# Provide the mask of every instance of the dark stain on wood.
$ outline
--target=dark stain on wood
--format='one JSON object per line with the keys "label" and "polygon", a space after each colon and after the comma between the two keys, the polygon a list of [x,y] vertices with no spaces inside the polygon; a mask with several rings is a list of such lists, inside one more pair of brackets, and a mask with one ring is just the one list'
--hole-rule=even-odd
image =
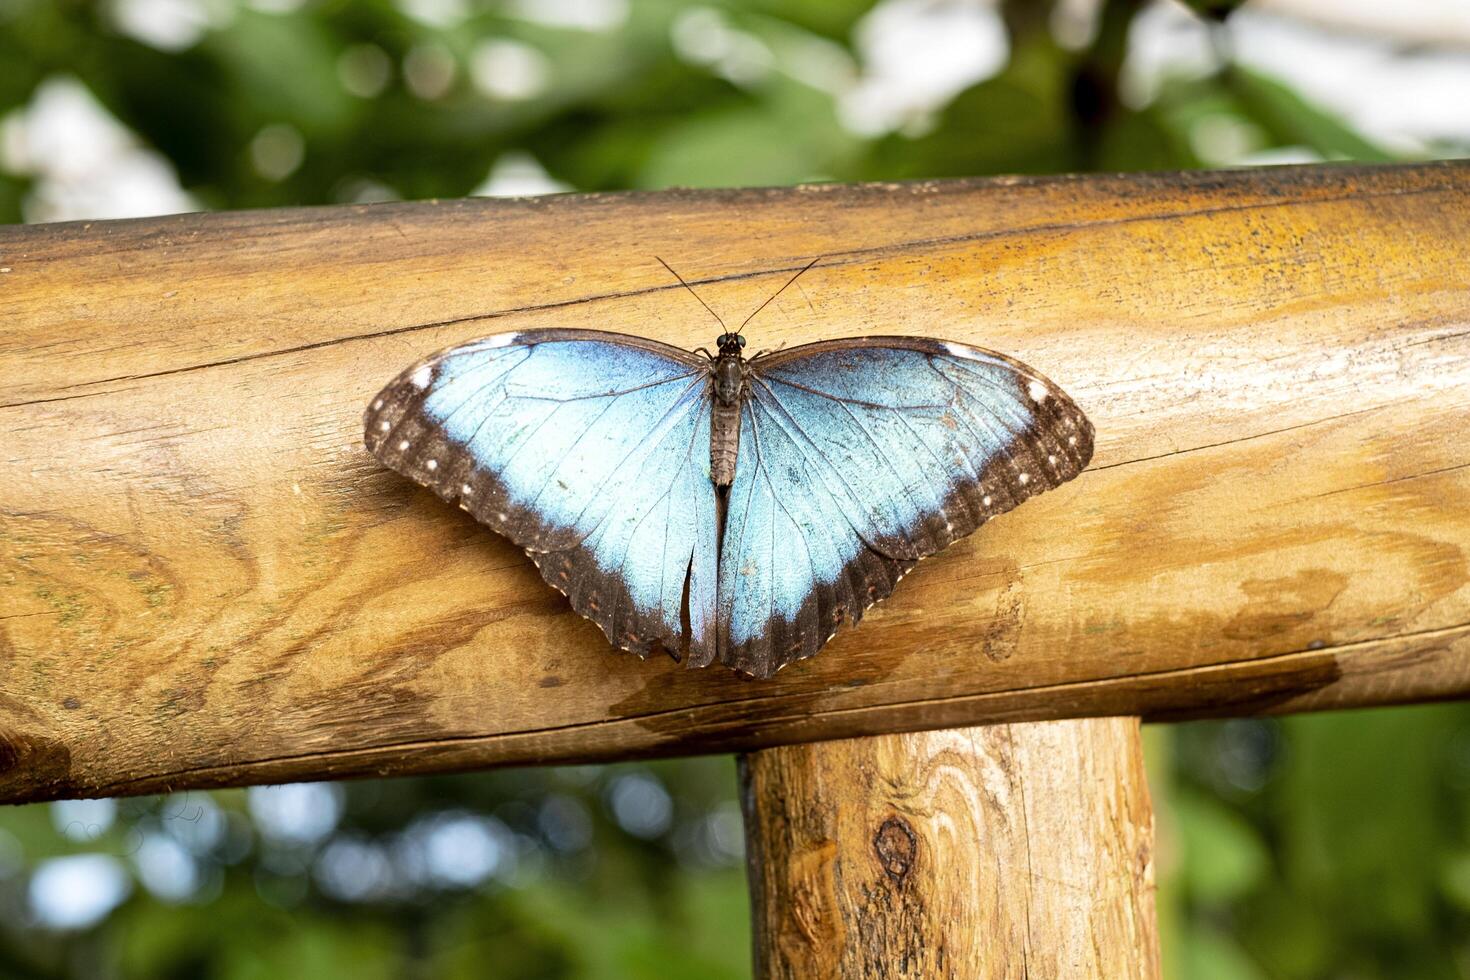
{"label": "dark stain on wood", "polygon": [[65,743],[57,739],[20,735],[13,732],[0,731],[0,799],[15,798],[17,786],[43,786],[48,799],[67,794],[71,788],[71,751]]}
{"label": "dark stain on wood", "polygon": [[1025,589],[1021,571],[1012,564],[1012,569],[1006,585],[998,594],[995,615],[990,625],[984,631],[981,648],[990,661],[999,663],[1009,659],[1015,652],[1020,641],[1025,617]]}
{"label": "dark stain on wood", "polygon": [[[1191,683],[1192,703],[1188,708],[1176,705],[1162,706],[1174,699],[1160,691],[1157,700],[1144,691],[1138,699],[1144,706],[1141,712],[1145,720],[1153,722],[1214,717],[1226,717],[1267,713],[1300,697],[1331,686],[1343,677],[1342,667],[1337,657],[1329,652],[1307,658],[1296,658],[1286,665],[1274,660],[1237,665],[1233,670],[1199,676]],[[1149,708],[1148,701],[1154,701],[1159,707]]]}

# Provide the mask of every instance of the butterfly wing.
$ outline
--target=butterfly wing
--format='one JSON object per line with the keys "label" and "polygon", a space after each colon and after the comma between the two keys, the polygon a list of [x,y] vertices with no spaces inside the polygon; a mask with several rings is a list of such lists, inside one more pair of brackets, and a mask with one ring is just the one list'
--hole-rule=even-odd
{"label": "butterfly wing", "polygon": [[598,624],[613,644],[644,656],[656,645],[697,665],[713,660],[717,557],[716,501],[709,475],[710,388],[707,362],[696,355],[654,341],[599,331],[541,330],[496,335],[437,353],[404,371],[375,398],[365,416],[366,445],[381,462],[461,507],[526,550],[548,583],[567,595],[575,610]]}
{"label": "butterfly wing", "polygon": [[1093,428],[1074,402],[1053,383],[1014,359],[978,348],[923,338],[877,337],[821,342],[754,359],[742,419],[739,459],[730,497],[721,558],[718,612],[721,659],[734,668],[763,677],[820,649],[842,623],[855,624],[870,605],[886,597],[912,566],[1031,496],[1075,477],[1092,457]]}

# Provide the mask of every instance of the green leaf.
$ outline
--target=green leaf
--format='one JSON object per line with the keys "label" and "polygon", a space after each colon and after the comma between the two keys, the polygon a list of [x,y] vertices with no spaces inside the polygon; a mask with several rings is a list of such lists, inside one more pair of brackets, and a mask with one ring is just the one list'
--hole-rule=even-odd
{"label": "green leaf", "polygon": [[1187,139],[1170,126],[1165,114],[1152,107],[1139,111],[1122,110],[1107,124],[1099,140],[1098,163],[1101,169],[1112,171],[1166,170],[1191,169],[1201,165]]}
{"label": "green leaf", "polygon": [[337,44],[321,23],[304,11],[287,15],[260,13],[242,7],[229,29],[208,34],[199,46],[199,54],[216,60],[227,74],[235,107],[261,123],[288,122],[298,126],[307,136],[341,131],[355,115],[355,103],[336,75]]}
{"label": "green leaf", "polygon": [[1446,747],[1467,718],[1465,706],[1453,705],[1289,717],[1282,724],[1292,743],[1291,759],[1283,775],[1283,861],[1292,885],[1331,914],[1346,939],[1363,942],[1375,937],[1429,937],[1434,927],[1433,903],[1440,884],[1442,858],[1450,838],[1450,815],[1437,805]]}
{"label": "green leaf", "polygon": [[1009,63],[1001,73],[962,92],[941,112],[935,129],[921,137],[889,136],[875,148],[869,169],[860,176],[869,179],[892,179],[979,175],[997,173],[1044,173],[1075,169],[1076,156],[1067,101],[1069,78],[1065,55],[1048,36],[1041,33],[1014,49]]}
{"label": "green leaf", "polygon": [[1342,952],[1344,946],[1332,920],[1302,896],[1294,893],[1279,880],[1248,901],[1235,905],[1235,930],[1241,941],[1268,971],[1273,980],[1311,980],[1330,975]]}
{"label": "green leaf", "polygon": [[1266,975],[1233,939],[1208,928],[1193,928],[1186,935],[1183,978],[1190,980],[1266,980]]}
{"label": "green leaf", "polygon": [[675,123],[651,140],[637,182],[647,188],[781,185],[827,178],[840,168],[855,147],[855,140],[838,126],[830,97],[788,82],[768,94],[762,102],[694,116]]}
{"label": "green leaf", "polygon": [[856,24],[874,5],[872,0],[748,0],[742,4],[735,5],[781,18],[796,26],[836,40],[847,40]]}
{"label": "green leaf", "polygon": [[1266,849],[1256,830],[1239,814],[1198,793],[1180,792],[1174,798],[1174,818],[1184,852],[1183,863],[1187,885],[1191,898],[1200,902],[1220,904],[1238,900],[1262,883],[1268,875],[1270,863]]}
{"label": "green leaf", "polygon": [[1451,856],[1444,861],[1441,876],[1441,889],[1446,898],[1463,913],[1470,913],[1470,850]]}
{"label": "green leaf", "polygon": [[1236,98],[1248,117],[1283,145],[1306,145],[1326,158],[1370,162],[1392,162],[1396,156],[1360,135],[1332,113],[1313,104],[1279,81],[1247,68],[1232,65],[1222,76],[1225,86]]}
{"label": "green leaf", "polygon": [[361,921],[336,922],[320,918],[308,918],[303,922],[293,923],[292,927],[260,942],[251,949],[239,951],[225,963],[218,975],[225,980],[279,980],[284,977],[310,977],[314,980],[390,980],[400,975],[401,952],[395,948],[398,938],[389,931]]}

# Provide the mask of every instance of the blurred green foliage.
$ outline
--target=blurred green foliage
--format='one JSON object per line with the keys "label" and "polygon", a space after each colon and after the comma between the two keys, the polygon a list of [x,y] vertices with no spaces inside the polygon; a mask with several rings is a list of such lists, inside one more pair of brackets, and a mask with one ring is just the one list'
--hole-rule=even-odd
{"label": "blurred green foliage", "polygon": [[[1386,159],[1386,153],[1276,80],[1223,62],[1213,74],[1166,79],[1155,99],[1135,108],[1119,97],[1119,78],[1139,0],[1108,0],[1092,41],[1069,49],[1055,39],[1045,3],[1015,2],[1003,7],[1010,53],[1006,67],[939,107],[915,110],[895,132],[856,132],[842,121],[843,98],[865,70],[851,39],[869,3],[755,0],[696,8],[669,0],[635,0],[608,30],[568,29],[516,15],[526,6],[446,0],[416,6],[454,14],[431,23],[405,12],[416,4],[373,1],[248,4],[239,0],[177,0],[215,13],[212,25],[181,50],[162,50],[116,29],[118,2],[0,0],[0,113],[23,106],[45,79],[76,78],[146,145],[162,152],[196,202],[211,209],[341,201],[376,195],[409,198],[461,196],[475,190],[507,151],[530,153],[556,180],[579,190],[786,183],[814,179],[853,180],[1024,172],[1185,168],[1223,161],[1201,157],[1201,120],[1227,120],[1249,136],[1249,150],[1288,148],[1329,158]],[[0,178],[0,221],[22,220],[22,202],[35,175],[14,170]],[[282,173],[257,161],[262,139],[273,132],[295,142]],[[1221,18],[1235,3],[1201,3]]]}
{"label": "blurred green foliage", "polygon": [[[280,978],[470,978],[617,977],[732,978],[748,976],[749,916],[731,760],[710,758],[648,765],[548,769],[312,787],[291,806],[270,805],[272,790],[230,791],[122,801],[114,814],[89,819],[85,811],[45,805],[0,810],[0,977]],[[73,854],[105,854],[137,872],[140,884],[102,924],[79,931],[51,929],[31,890],[49,862]],[[181,847],[197,876],[192,888],[172,892],[169,861],[158,854],[160,840]],[[465,826],[489,828],[489,838],[463,831]]]}
{"label": "blurred green foliage", "polygon": [[1179,977],[1302,980],[1325,977],[1463,978],[1470,951],[1465,887],[1470,828],[1470,708],[1463,704],[1186,725],[1150,732],[1165,868],[1166,957]]}
{"label": "blurred green foliage", "polygon": [[[525,15],[532,3],[181,1],[205,19],[192,38],[148,44],[117,28],[124,1],[0,0],[0,149],[45,81],[76,78],[144,147],[159,151],[197,204],[215,209],[469,194],[504,160],[534,158],[550,179],[579,190],[1212,166],[1274,149],[1327,159],[1386,160],[1390,154],[1281,82],[1226,58],[1234,0],[1190,2],[1214,32],[1220,59],[1212,70],[1164,77],[1147,99],[1122,97],[1129,37],[1144,6],[1139,0],[1105,0],[1089,40],[1059,42],[1050,3],[1008,1],[999,7],[1008,51],[1000,70],[887,126],[852,126],[843,106],[866,69],[858,39],[871,4],[849,0],[748,0],[695,7],[666,0],[581,5],[621,14],[592,29],[559,26]],[[0,978],[556,977],[746,977],[749,931],[732,766],[723,758],[647,765],[522,771],[317,787],[299,825],[331,811],[309,840],[272,830],[268,795],[259,790],[122,801],[113,812],[38,806],[0,810]],[[1447,706],[1151,728],[1147,736],[1160,818],[1160,911],[1169,976],[1202,980],[1461,977],[1470,971],[1470,707]],[[83,853],[114,857],[127,892],[97,924],[61,931],[36,916],[49,861]],[[20,221],[46,173],[12,151],[0,173],[0,221]],[[424,856],[437,846],[452,848],[447,867]]]}

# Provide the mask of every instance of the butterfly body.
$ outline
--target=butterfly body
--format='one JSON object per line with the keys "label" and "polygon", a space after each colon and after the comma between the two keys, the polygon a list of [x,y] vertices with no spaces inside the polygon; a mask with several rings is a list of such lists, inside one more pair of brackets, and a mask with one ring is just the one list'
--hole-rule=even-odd
{"label": "butterfly body", "polygon": [[716,487],[728,487],[733,481],[738,460],[741,407],[746,390],[747,370],[743,355],[744,337],[726,333],[717,340],[718,353],[710,363],[714,392],[711,427],[711,478]]}
{"label": "butterfly body", "polygon": [[543,576],[619,647],[645,656],[658,647],[696,667],[719,661],[762,678],[821,649],[840,626],[856,624],[914,565],[1030,496],[1073,478],[1090,460],[1093,428],[1070,398],[1040,374],[1005,355],[930,338],[872,337],[827,341],[745,358],[743,336],[725,333],[711,356],[628,335],[581,330],[540,330],[496,335],[438,352],[404,371],[373,400],[365,416],[366,445],[384,464],[440,494],[525,549]]}

